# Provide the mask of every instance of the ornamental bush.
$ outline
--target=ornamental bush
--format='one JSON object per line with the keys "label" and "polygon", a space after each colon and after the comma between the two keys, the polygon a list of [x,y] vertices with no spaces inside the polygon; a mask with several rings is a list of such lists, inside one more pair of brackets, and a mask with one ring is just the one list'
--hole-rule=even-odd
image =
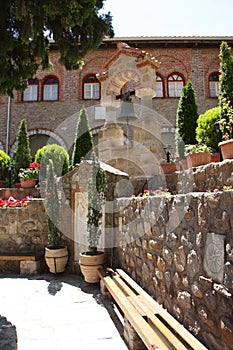
{"label": "ornamental bush", "polygon": [[10,162],[11,160],[9,156],[2,150],[0,150],[0,180],[5,180],[5,177],[6,179],[8,173],[7,170],[7,166]]}
{"label": "ornamental bush", "polygon": [[198,143],[206,145],[212,149],[212,151],[217,152],[218,150],[218,135],[216,131],[215,124],[216,121],[219,117],[220,108],[219,107],[215,107],[206,111],[205,113],[199,116],[197,121],[196,136]]}
{"label": "ornamental bush", "polygon": [[59,177],[63,175],[68,172],[69,166],[69,156],[66,150],[62,146],[55,144],[48,144],[37,150],[35,157],[35,162],[39,163],[41,164],[40,173],[40,180],[44,180],[46,176],[46,171],[50,158],[52,161],[54,166],[54,170],[55,174]]}

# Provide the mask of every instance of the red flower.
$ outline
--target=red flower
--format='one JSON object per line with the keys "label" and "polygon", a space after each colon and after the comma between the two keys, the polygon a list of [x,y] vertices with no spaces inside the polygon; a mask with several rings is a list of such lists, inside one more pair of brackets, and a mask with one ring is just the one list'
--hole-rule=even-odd
{"label": "red flower", "polygon": [[40,168],[41,166],[41,164],[36,162],[31,162],[33,163],[30,163],[29,167],[32,168]]}

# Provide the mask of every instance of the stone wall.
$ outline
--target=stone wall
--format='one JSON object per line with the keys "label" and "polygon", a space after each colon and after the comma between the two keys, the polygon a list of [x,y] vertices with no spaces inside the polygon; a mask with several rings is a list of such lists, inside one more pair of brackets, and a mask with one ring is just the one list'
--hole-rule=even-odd
{"label": "stone wall", "polygon": [[[47,217],[44,209],[43,200],[41,199],[35,199],[30,201],[30,204],[25,208],[0,208],[0,253],[10,254],[25,253],[35,253],[39,255],[43,255],[45,246],[47,242]],[[19,261],[0,261],[0,272],[19,272]]]}
{"label": "stone wall", "polygon": [[117,248],[115,248],[115,266],[121,267],[130,275],[161,304],[205,344],[209,349],[222,350],[232,349],[233,339],[233,326],[232,317],[233,303],[232,299],[233,285],[233,192],[218,192],[216,193],[191,193],[183,195],[160,197],[128,198],[118,199],[115,211],[114,220]]}

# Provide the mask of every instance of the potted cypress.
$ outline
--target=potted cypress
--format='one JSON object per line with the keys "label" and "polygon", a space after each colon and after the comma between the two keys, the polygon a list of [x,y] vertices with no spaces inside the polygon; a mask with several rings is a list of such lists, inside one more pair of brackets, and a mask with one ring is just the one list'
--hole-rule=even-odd
{"label": "potted cypress", "polygon": [[104,170],[100,168],[100,163],[94,152],[92,152],[91,159],[91,174],[88,180],[88,196],[87,219],[87,238],[89,245],[89,250],[80,254],[80,268],[86,282],[95,283],[99,281],[98,272],[98,268],[104,264],[104,252],[98,250],[98,244],[102,231],[101,225],[102,223],[103,209],[105,201],[107,190],[107,186],[106,175]]}
{"label": "potted cypress", "polygon": [[61,216],[61,209],[59,196],[57,184],[57,177],[55,173],[54,168],[53,162],[50,158],[47,168],[46,176],[45,207],[47,215],[48,221],[48,245],[45,249],[45,259],[46,263],[49,268],[50,272],[55,273],[59,273],[64,271],[68,260],[68,252],[67,247],[63,245],[62,241],[61,222],[60,218]]}

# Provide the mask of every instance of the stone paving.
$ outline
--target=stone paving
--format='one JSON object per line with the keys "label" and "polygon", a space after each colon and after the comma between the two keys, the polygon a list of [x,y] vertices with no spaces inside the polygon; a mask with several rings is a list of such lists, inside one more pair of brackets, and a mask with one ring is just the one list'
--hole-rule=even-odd
{"label": "stone paving", "polygon": [[15,276],[0,275],[0,319],[4,317],[16,327],[18,342],[18,350],[89,350],[93,349],[98,350],[124,350],[129,349],[122,338],[123,330],[121,315],[111,302],[102,298],[98,284],[86,284],[81,276],[64,274],[56,275],[49,274],[47,275],[35,276],[26,278]]}

